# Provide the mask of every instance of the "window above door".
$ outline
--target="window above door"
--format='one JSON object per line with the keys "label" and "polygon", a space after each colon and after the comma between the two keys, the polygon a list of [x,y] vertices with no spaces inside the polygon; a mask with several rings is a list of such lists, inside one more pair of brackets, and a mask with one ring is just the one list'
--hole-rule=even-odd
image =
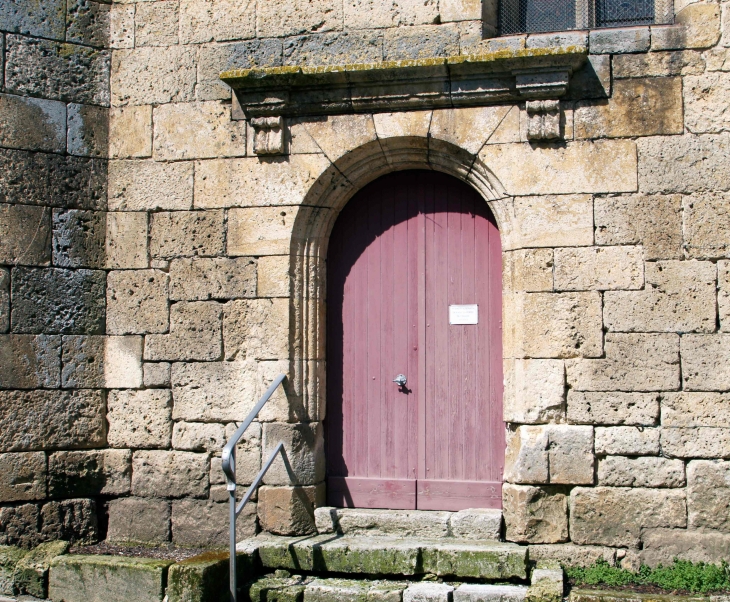
{"label": "window above door", "polygon": [[499,0],[499,34],[505,35],[585,29],[632,26],[670,23],[673,16],[670,0]]}

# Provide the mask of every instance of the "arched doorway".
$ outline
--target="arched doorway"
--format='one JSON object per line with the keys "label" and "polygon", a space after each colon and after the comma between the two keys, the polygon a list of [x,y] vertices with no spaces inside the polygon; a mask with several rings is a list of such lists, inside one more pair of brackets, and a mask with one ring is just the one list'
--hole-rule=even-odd
{"label": "arched doorway", "polygon": [[[328,361],[326,439],[328,503],[336,506],[455,510],[474,507],[501,507],[501,484],[504,459],[504,426],[502,421],[501,250],[499,231],[485,201],[471,188],[453,177],[433,171],[409,170],[383,176],[360,190],[339,214],[332,233],[328,250],[327,337]],[[400,373],[408,379],[403,386],[393,382]]]}

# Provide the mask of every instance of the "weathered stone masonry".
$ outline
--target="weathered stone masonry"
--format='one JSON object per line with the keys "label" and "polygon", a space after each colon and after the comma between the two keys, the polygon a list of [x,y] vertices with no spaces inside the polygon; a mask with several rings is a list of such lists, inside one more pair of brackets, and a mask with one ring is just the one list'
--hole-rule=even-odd
{"label": "weathered stone masonry", "polygon": [[[676,3],[676,25],[486,39],[480,2],[299,2],[286,12],[274,1],[178,0],[74,4],[14,2],[0,8],[4,72],[0,111],[0,264],[0,421],[0,542],[29,545],[46,538],[108,539],[210,545],[225,542],[227,511],[219,452],[226,436],[277,372],[288,373],[287,391],[266,408],[238,455],[241,481],[250,483],[268,449],[285,440],[297,482],[277,465],[241,525],[241,535],[264,528],[281,534],[312,531],[311,503],[323,500],[324,468],[321,422],[325,415],[324,283],[327,236],[338,211],[357,189],[381,173],[403,168],[436,168],[466,180],[482,193],[499,221],[504,249],[505,419],[508,423],[504,496],[506,539],[531,544],[531,556],[665,561],[676,555],[717,560],[730,550],[730,371],[727,360],[730,349],[730,118],[730,3]],[[572,76],[569,94],[560,101],[560,141],[530,141],[528,108],[520,102],[484,107],[285,119],[283,153],[256,157],[251,126],[231,118],[231,94],[219,73],[234,68],[360,63],[567,46],[588,47],[589,65]]]}

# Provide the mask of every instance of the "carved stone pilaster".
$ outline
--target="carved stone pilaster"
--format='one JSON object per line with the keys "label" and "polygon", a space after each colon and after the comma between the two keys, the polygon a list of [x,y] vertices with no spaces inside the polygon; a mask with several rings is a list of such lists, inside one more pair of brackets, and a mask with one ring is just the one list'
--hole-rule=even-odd
{"label": "carved stone pilaster", "polygon": [[527,136],[528,140],[552,140],[562,138],[561,125],[561,117],[560,104],[559,100],[535,100],[526,102],[527,124]]}
{"label": "carved stone pilaster", "polygon": [[255,155],[276,155],[284,153],[284,135],[283,118],[280,116],[268,116],[266,117],[255,117],[250,120],[250,125],[254,128],[253,147]]}

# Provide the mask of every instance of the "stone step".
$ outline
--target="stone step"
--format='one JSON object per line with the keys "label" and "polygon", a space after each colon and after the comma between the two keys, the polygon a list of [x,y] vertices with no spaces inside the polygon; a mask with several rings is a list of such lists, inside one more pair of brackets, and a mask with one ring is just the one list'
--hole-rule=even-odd
{"label": "stone step", "polygon": [[256,554],[263,567],[270,570],[279,569],[308,572],[410,577],[422,575],[490,580],[527,579],[527,547],[492,541],[474,541],[451,538],[436,539],[354,536],[331,534],[302,537],[279,537],[264,535],[241,542],[237,549]]}
{"label": "stone step", "polygon": [[502,511],[498,509],[469,509],[456,512],[438,511],[362,509],[322,507],[315,510],[315,518],[317,529],[320,534],[335,533],[346,535],[393,536],[405,537],[410,536],[430,538],[454,537],[462,539],[485,540],[497,540],[501,539],[502,523]]}
{"label": "stone step", "polygon": [[528,590],[527,586],[478,584],[453,584],[433,582],[411,582],[399,580],[366,580],[282,575],[283,571],[277,571],[278,575],[262,577],[244,586],[244,597],[252,602],[282,601],[296,602],[524,602]]}

